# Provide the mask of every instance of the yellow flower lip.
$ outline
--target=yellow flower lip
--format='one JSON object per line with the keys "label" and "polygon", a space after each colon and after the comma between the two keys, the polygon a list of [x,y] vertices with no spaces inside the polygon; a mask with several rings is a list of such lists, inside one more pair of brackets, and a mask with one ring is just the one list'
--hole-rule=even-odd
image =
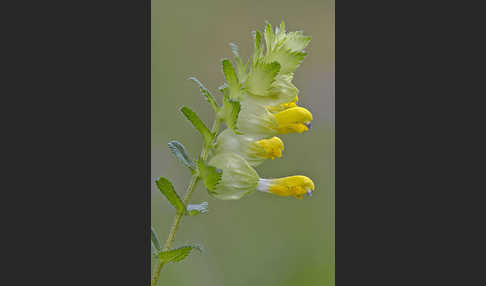
{"label": "yellow flower lip", "polygon": [[297,198],[302,199],[303,195],[307,194],[312,197],[312,192],[315,187],[313,181],[309,178],[305,176],[299,175],[275,179],[259,179],[258,190],[271,193],[282,196],[294,196]]}
{"label": "yellow flower lip", "polygon": [[278,125],[277,131],[282,134],[293,133],[298,132],[296,133],[301,133],[309,130],[310,126],[310,122],[312,121],[313,117],[311,112],[305,108],[295,106],[297,107],[292,107],[279,112],[274,115]]}
{"label": "yellow flower lip", "polygon": [[295,97],[292,101],[280,104],[275,106],[267,106],[267,108],[270,112],[277,113],[283,110],[288,109],[293,107],[297,107],[298,97],[299,96],[295,96]]}
{"label": "yellow flower lip", "polygon": [[259,155],[265,158],[270,158],[273,160],[275,157],[280,158],[282,155],[282,150],[284,149],[284,145],[281,139],[275,136],[269,139],[264,139],[254,142],[262,149]]}

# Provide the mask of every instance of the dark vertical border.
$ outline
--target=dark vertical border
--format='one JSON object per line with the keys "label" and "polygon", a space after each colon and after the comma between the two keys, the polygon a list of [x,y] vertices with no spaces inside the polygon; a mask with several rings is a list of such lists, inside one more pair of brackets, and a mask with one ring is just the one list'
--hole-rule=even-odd
{"label": "dark vertical border", "polygon": [[147,156],[147,160],[146,189],[146,223],[145,227],[146,235],[146,278],[145,285],[150,285],[151,277],[151,190],[150,186],[151,178],[151,0],[145,0],[147,5],[146,14],[147,19],[146,24],[146,46],[147,54],[146,59],[147,67],[146,71],[147,93],[146,92],[147,100],[147,115],[146,119],[147,125],[147,148],[146,152]]}
{"label": "dark vertical border", "polygon": [[338,1],[336,35],[336,92],[337,145],[336,152],[336,234],[337,286],[358,285],[484,285],[484,248],[484,223],[484,144],[484,108],[484,41],[475,35],[484,34],[484,19],[481,8],[452,3],[383,1]]}
{"label": "dark vertical border", "polygon": [[2,155],[2,162],[8,171],[1,181],[8,184],[3,193],[12,197],[0,199],[13,209],[3,215],[11,227],[2,228],[3,237],[9,239],[3,245],[12,251],[11,256],[4,250],[1,256],[8,260],[10,265],[0,280],[1,285],[149,285],[150,279],[150,15],[151,0],[87,1],[50,1],[26,3],[9,2],[2,9],[11,19],[3,18],[10,24],[3,37],[6,58],[13,61],[2,61],[2,69],[7,71],[2,79],[6,103],[2,103],[3,110],[2,143],[7,144]]}

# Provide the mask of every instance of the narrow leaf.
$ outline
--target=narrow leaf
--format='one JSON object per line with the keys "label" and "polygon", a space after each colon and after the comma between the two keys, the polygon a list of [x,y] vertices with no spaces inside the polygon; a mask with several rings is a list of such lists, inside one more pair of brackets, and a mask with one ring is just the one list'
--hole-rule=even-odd
{"label": "narrow leaf", "polygon": [[156,250],[160,251],[161,249],[160,242],[156,233],[155,229],[152,226],[151,229],[151,240],[152,244],[155,248]]}
{"label": "narrow leaf", "polygon": [[227,86],[229,86],[229,90],[230,96],[231,98],[236,100],[240,98],[240,94],[241,94],[239,81],[232,64],[229,60],[225,59],[222,61],[223,71],[223,72],[225,76]]}
{"label": "narrow leaf", "polygon": [[190,158],[187,154],[185,149],[183,145],[177,141],[173,140],[168,143],[168,146],[170,150],[175,157],[187,167],[191,169],[191,171],[193,171],[197,168],[195,164]]}
{"label": "narrow leaf", "polygon": [[231,43],[230,44],[232,51],[235,56],[236,68],[237,72],[237,76],[239,80],[239,82],[243,82],[246,80],[247,76],[248,61],[246,65],[244,64],[243,63],[239,55],[238,48],[237,44]]}
{"label": "narrow leaf", "polygon": [[200,119],[196,113],[189,108],[185,106],[183,106],[180,110],[192,124],[201,134],[204,138],[205,144],[211,144],[211,143],[213,139],[213,135],[203,122]]}
{"label": "narrow leaf", "polygon": [[177,262],[182,260],[188,256],[192,250],[196,249],[197,250],[201,252],[202,251],[200,247],[196,245],[190,246],[189,244],[188,246],[184,246],[174,249],[167,251],[161,252],[160,255],[161,260],[165,262]]}
{"label": "narrow leaf", "polygon": [[255,31],[254,32],[254,39],[255,41],[254,46],[254,50],[252,64],[255,65],[258,63],[261,58],[263,54],[263,49],[261,39],[261,33],[257,30]]}
{"label": "narrow leaf", "polygon": [[234,100],[230,99],[230,97],[225,94],[224,97],[224,117],[226,125],[234,132],[238,134],[243,134],[237,130],[237,121],[239,113],[241,109],[241,105],[239,101]]}
{"label": "narrow leaf", "polygon": [[151,254],[152,258],[159,258],[159,255],[160,251],[155,248],[157,247],[155,247],[153,242],[151,242]]}
{"label": "narrow leaf", "polygon": [[186,215],[191,216],[207,213],[208,209],[208,204],[207,202],[203,202],[199,204],[190,204],[187,206],[187,210]]}
{"label": "narrow leaf", "polygon": [[265,42],[266,44],[267,54],[271,52],[272,48],[272,44],[274,40],[274,36],[271,24],[268,22],[267,21],[264,31]]}
{"label": "narrow leaf", "polygon": [[227,59],[223,59],[222,61],[223,71],[227,84],[232,88],[239,88],[239,82],[233,67],[232,63]]}
{"label": "narrow leaf", "polygon": [[199,159],[197,163],[199,172],[204,184],[208,190],[213,191],[215,191],[214,190],[221,179],[222,175],[222,170],[216,168],[212,166],[206,164],[203,160]]}
{"label": "narrow leaf", "polygon": [[161,192],[167,199],[175,208],[178,214],[179,213],[184,213],[186,209],[185,208],[184,204],[177,193],[174,189],[172,183],[167,179],[163,177],[160,177],[156,182],[157,186]]}
{"label": "narrow leaf", "polygon": [[219,105],[218,105],[216,100],[212,94],[209,91],[198,79],[194,77],[190,77],[189,79],[195,82],[199,87],[202,94],[211,105],[213,109],[216,113],[219,111]]}

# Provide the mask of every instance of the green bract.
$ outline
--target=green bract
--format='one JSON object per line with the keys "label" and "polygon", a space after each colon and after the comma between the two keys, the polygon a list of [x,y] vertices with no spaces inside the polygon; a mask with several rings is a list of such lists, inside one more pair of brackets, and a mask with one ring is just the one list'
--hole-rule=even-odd
{"label": "green bract", "polygon": [[234,153],[222,153],[213,157],[209,162],[209,164],[223,171],[222,177],[214,190],[209,192],[213,197],[224,200],[232,200],[239,199],[243,196],[255,191],[258,183],[259,177],[257,173],[247,162],[244,158]]}
{"label": "green bract", "polygon": [[272,136],[277,134],[276,130],[278,126],[277,122],[273,115],[263,105],[251,103],[244,100],[241,104],[241,110],[237,122],[237,128],[244,134],[250,134],[260,136]]}
{"label": "green bract", "polygon": [[262,163],[266,158],[266,157],[260,155],[262,151],[255,142],[261,138],[259,136],[245,135],[238,135],[233,132],[228,128],[221,133],[216,140],[216,147],[215,152],[219,154],[220,153],[232,152],[237,154],[241,156],[252,166],[256,166]]}

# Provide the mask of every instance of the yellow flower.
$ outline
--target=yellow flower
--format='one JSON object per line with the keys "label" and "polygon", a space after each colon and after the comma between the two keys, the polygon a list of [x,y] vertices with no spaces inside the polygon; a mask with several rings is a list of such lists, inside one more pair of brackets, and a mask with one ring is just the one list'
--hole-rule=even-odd
{"label": "yellow flower", "polygon": [[282,150],[284,149],[284,145],[280,138],[279,138],[275,136],[273,138],[267,139],[257,140],[259,141],[254,142],[255,149],[259,149],[257,154],[265,158],[270,158],[273,160],[275,157],[280,158],[282,155]]}
{"label": "yellow flower", "polygon": [[252,193],[256,190],[274,194],[281,196],[294,196],[301,200],[304,194],[311,196],[314,189],[314,184],[310,178],[301,175],[272,179],[266,179],[260,178],[258,174],[248,163],[244,158],[234,153],[221,153],[212,158],[209,162],[210,165],[222,170],[222,177],[214,190],[209,192],[214,198],[225,200],[235,200]]}
{"label": "yellow flower", "polygon": [[284,110],[275,114],[274,115],[277,121],[278,125],[277,129],[280,134],[295,133],[293,132],[301,133],[308,130],[310,126],[310,122],[312,121],[312,114],[306,109],[302,107],[293,107]]}
{"label": "yellow flower", "polygon": [[254,104],[244,103],[242,104],[242,108],[237,123],[238,129],[245,134],[251,134],[266,137],[273,136],[278,134],[299,133],[309,130],[312,119],[312,114],[306,108],[294,106],[272,114],[265,106]]}
{"label": "yellow flower", "polygon": [[309,178],[305,176],[298,175],[296,176],[291,176],[282,178],[272,179],[259,179],[257,187],[257,190],[264,192],[271,193],[281,196],[294,196],[299,199],[303,199],[302,198],[305,193],[312,197],[312,192],[314,189],[314,185],[313,181]]}
{"label": "yellow flower", "polygon": [[284,145],[281,139],[277,137],[267,138],[263,138],[260,136],[254,136],[245,134],[243,135],[238,135],[229,129],[225,129],[218,137],[216,141],[215,150],[217,154],[222,153],[231,152],[236,153],[244,158],[252,166],[256,166],[262,163],[266,159],[281,158]]}

